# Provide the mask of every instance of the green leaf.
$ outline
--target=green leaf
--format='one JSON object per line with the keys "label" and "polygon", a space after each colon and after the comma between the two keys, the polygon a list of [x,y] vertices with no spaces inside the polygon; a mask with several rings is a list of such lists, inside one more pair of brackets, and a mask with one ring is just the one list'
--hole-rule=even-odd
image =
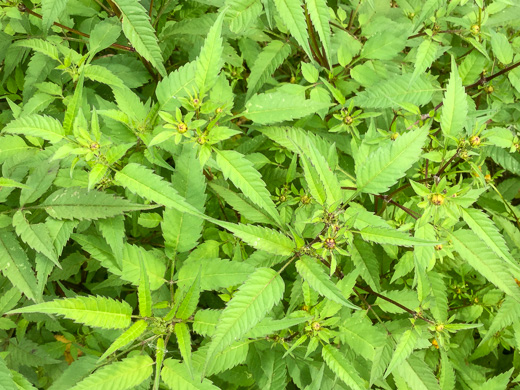
{"label": "green leaf", "polygon": [[213,87],[216,81],[222,65],[221,61],[223,50],[221,32],[222,34],[222,22],[226,12],[221,12],[217,18],[214,25],[211,27],[205,40],[199,56],[196,61],[197,67],[196,65],[195,81],[199,89],[200,96],[202,96]]}
{"label": "green leaf", "polygon": [[238,290],[227,304],[220,317],[214,334],[211,341],[205,364],[205,368],[207,368],[212,358],[234,342],[242,337],[258,323],[262,320],[267,313],[282,299],[284,290],[284,282],[277,272],[271,269],[265,268],[258,268]]}
{"label": "green leaf", "polygon": [[167,74],[163,62],[164,62],[154,29],[150,23],[150,19],[147,12],[138,0],[114,0],[120,10],[123,18],[122,23],[123,32],[137,52],[154,66],[164,78]]}
{"label": "green leaf", "polygon": [[312,198],[317,201],[320,205],[324,205],[327,199],[327,196],[320,177],[317,170],[304,155],[299,158],[303,167],[305,180]]}
{"label": "green leaf", "polygon": [[6,314],[27,313],[41,313],[61,315],[76,322],[90,326],[108,329],[117,329],[126,328],[130,325],[132,310],[131,306],[124,301],[120,302],[109,298],[97,296],[80,296],[73,298],[59,299],[30,306],[12,310]]}
{"label": "green leaf", "polygon": [[176,108],[181,106],[181,102],[177,99],[193,94],[196,87],[195,78],[197,66],[197,61],[192,61],[178,68],[158,83],[156,90],[156,94],[161,110],[172,112]]}
{"label": "green leaf", "polygon": [[73,126],[76,119],[78,115],[83,98],[83,90],[85,74],[85,67],[81,67],[82,71],[80,73],[72,98],[68,103],[63,122],[63,131],[65,135],[70,135],[73,131]]}
{"label": "green leaf", "polygon": [[296,262],[296,268],[298,272],[302,277],[311,287],[313,289],[321,295],[335,302],[352,309],[360,309],[348,301],[343,295],[339,289],[331,280],[322,267],[316,263],[314,259],[308,256],[302,256],[301,259]]}
{"label": "green leaf", "polygon": [[107,357],[114,352],[125,347],[127,345],[139,338],[147,328],[148,324],[145,320],[138,320],[116,339],[98,360],[98,363],[105,359]]}
{"label": "green leaf", "polygon": [[389,144],[385,144],[377,149],[367,157],[367,160],[361,165],[356,163],[357,190],[361,192],[376,194],[384,193],[401,178],[405,175],[407,170],[420,158],[421,152],[428,135],[428,127],[422,127],[422,128],[408,132]]}
{"label": "green leaf", "polygon": [[267,211],[272,218],[278,223],[281,223],[279,215],[264,182],[261,177],[260,173],[254,168],[253,163],[238,152],[229,150],[223,151],[215,150],[216,154],[216,161],[223,174],[226,179],[230,179],[237,188],[254,203]]}
{"label": "green leaf", "polygon": [[45,34],[60,15],[66,8],[68,0],[42,0],[42,27]]}
{"label": "green leaf", "polygon": [[462,215],[464,220],[475,234],[479,237],[480,240],[484,241],[489,248],[518,272],[520,268],[517,261],[512,257],[504,239],[495,225],[486,215],[484,212],[478,209],[468,208],[462,208]]}
{"label": "green leaf", "polygon": [[121,278],[128,281],[137,286],[140,284],[141,272],[140,260],[141,258],[146,266],[147,274],[151,290],[154,291],[158,289],[165,283],[164,276],[166,269],[165,261],[157,255],[163,254],[157,251],[148,251],[142,247],[125,243],[123,250],[122,266]]}
{"label": "green leaf", "polygon": [[247,263],[220,259],[203,259],[192,261],[186,261],[178,272],[177,284],[182,287],[191,284],[197,276],[198,269],[201,269],[200,282],[200,288],[202,291],[211,290],[218,290],[222,288],[226,288],[243,283],[254,270],[253,266]]}
{"label": "green leaf", "polygon": [[191,358],[191,343],[190,332],[187,324],[180,322],[175,324],[174,331],[182,358],[191,378],[193,378],[193,370]]}
{"label": "green leaf", "polygon": [[456,138],[462,130],[465,122],[468,111],[468,107],[465,90],[458,72],[454,57],[452,60],[452,69],[449,82],[444,96],[440,122],[443,133],[447,136]]}
{"label": "green leaf", "polygon": [[143,166],[136,163],[130,163],[121,170],[116,173],[115,180],[132,192],[144,198],[166,206],[174,208],[182,212],[187,212],[194,215],[204,217],[204,215],[191,205],[186,202],[177,192],[170,183],[165,181],[151,170]]}
{"label": "green leaf", "polygon": [[114,390],[121,390],[134,389],[140,384],[152,375],[154,361],[147,355],[136,355],[111,364],[103,367],[96,371],[74,386],[69,390],[89,390],[96,389],[103,390],[107,389]]}
{"label": "green leaf", "polygon": [[301,118],[313,114],[322,109],[328,108],[331,104],[307,100],[300,96],[296,95],[291,95],[280,92],[275,92],[271,93],[259,94],[252,97],[246,104],[246,109],[243,115],[258,124],[269,124]]}
{"label": "green leaf", "polygon": [[301,7],[301,0],[274,0],[279,16],[289,30],[289,31],[310,58],[313,58],[311,50],[308,41],[309,37],[304,14]]}
{"label": "green leaf", "polygon": [[418,106],[424,106],[430,102],[433,94],[440,89],[435,87],[427,77],[423,75],[413,78],[411,74],[394,76],[387,80],[379,82],[368,88],[364,91],[358,93],[355,98],[356,105],[366,108],[400,108],[400,104],[408,103]]}
{"label": "green leaf", "polygon": [[1,132],[15,134],[22,134],[28,136],[40,137],[53,143],[57,143],[63,139],[65,135],[62,125],[58,120],[49,116],[34,114],[16,119],[7,124]]}
{"label": "green leaf", "polygon": [[139,315],[143,317],[152,317],[152,301],[151,292],[148,274],[146,269],[146,265],[143,260],[141,253],[139,253],[140,276],[138,290]]}
{"label": "green leaf", "polygon": [[275,334],[277,332],[297,325],[310,320],[314,318],[305,312],[292,312],[291,317],[287,317],[277,320],[270,318],[266,318],[253,327],[250,332],[247,333],[245,337],[250,338],[261,338],[266,336]]}
{"label": "green leaf", "polygon": [[287,58],[291,53],[291,49],[290,45],[278,40],[273,40],[267,45],[257,57],[251,69],[251,73],[247,80],[248,89],[246,99],[247,100],[264,85],[275,71]]}
{"label": "green leaf", "polygon": [[288,256],[292,254],[296,248],[294,242],[289,238],[280,232],[264,227],[250,225],[236,224],[220,221],[219,225],[230,231],[245,242],[254,248],[268,252],[277,255],[283,255]]}
{"label": "green leaf", "polygon": [[34,169],[28,177],[26,183],[27,188],[23,188],[20,194],[20,206],[24,206],[25,204],[32,203],[39,199],[49,188],[52,184],[58,172],[59,164],[58,162],[51,163],[43,162]]}
{"label": "green leaf", "polygon": [[473,232],[465,229],[461,229],[449,235],[454,248],[464,260],[483,276],[505,293],[520,301],[520,289],[516,283],[507,263],[497,255]]}
{"label": "green leaf", "polygon": [[30,264],[26,254],[21,247],[15,236],[10,232],[4,230],[0,232],[0,269],[3,275],[9,279],[13,286],[19,290],[28,298],[34,301],[38,300],[38,290],[36,280]]}
{"label": "green leaf", "polygon": [[493,52],[496,57],[502,64],[506,65],[510,64],[513,60],[514,51],[506,36],[502,33],[498,33],[492,30],[491,37],[491,45]]}
{"label": "green leaf", "polygon": [[380,264],[375,254],[371,245],[360,239],[354,239],[350,248],[351,259],[364,281],[376,292],[382,290],[379,282],[380,278]]}
{"label": "green leaf", "polygon": [[399,29],[396,31],[390,31],[380,32],[369,38],[363,47],[360,56],[367,59],[390,60],[394,58],[406,45],[408,34],[403,29]]}
{"label": "green leaf", "polygon": [[360,234],[364,240],[375,242],[381,244],[385,244],[405,246],[433,246],[439,244],[439,242],[413,237],[401,231],[388,228],[375,227],[367,227],[360,230]]}
{"label": "green leaf", "polygon": [[89,44],[89,49],[91,58],[97,53],[112,45],[112,44],[116,42],[121,32],[121,26],[116,17],[105,19],[96,24],[90,33]]}
{"label": "green leaf", "polygon": [[330,15],[327,3],[325,0],[305,0],[305,1],[309,15],[315,30],[317,32],[325,52],[328,63],[332,65],[331,58],[331,52],[330,39],[331,37],[329,21],[330,21]]}
{"label": "green leaf", "polygon": [[88,355],[79,357],[66,368],[63,372],[52,384],[47,390],[69,390],[72,383],[77,383],[88,375],[96,368],[96,364],[97,360],[96,356]]}
{"label": "green leaf", "polygon": [[415,348],[417,344],[418,340],[418,333],[413,329],[408,329],[403,333],[398,342],[395,349],[390,362],[385,372],[385,378],[396,368],[402,364],[408,358]]}
{"label": "green leaf", "polygon": [[[201,271],[200,267],[192,283],[188,288],[184,289],[179,289],[175,299],[178,306],[175,316],[183,320],[186,320],[193,314],[197,307],[200,297],[201,287],[200,289]],[[179,298],[182,296],[182,299]]]}
{"label": "green leaf", "polygon": [[214,191],[226,202],[234,209],[239,212],[241,216],[254,223],[258,223],[275,225],[275,223],[266,211],[252,204],[250,200],[242,194],[233,192],[229,189],[211,182],[209,184],[210,188]]}
{"label": "green leaf", "polygon": [[16,42],[14,45],[30,48],[36,52],[41,53],[49,57],[54,60],[59,61],[59,53],[57,47],[53,44],[43,39],[27,39]]}
{"label": "green leaf", "polygon": [[348,386],[354,390],[361,390],[367,388],[367,383],[360,376],[357,371],[349,362],[346,358],[338,349],[327,343],[322,350],[322,355],[323,359],[332,372],[336,375]]}
{"label": "green leaf", "polygon": [[191,378],[189,371],[186,365],[176,360],[170,358],[165,360],[163,364],[163,368],[161,372],[161,378],[171,390],[218,390],[219,388],[213,385],[211,381],[207,379],[201,381],[200,378]]}
{"label": "green leaf", "polygon": [[343,199],[341,187],[337,178],[333,171],[336,167],[330,167],[325,157],[318,151],[318,147],[311,138],[307,139],[308,144],[303,153],[309,160],[309,161],[316,170],[316,175],[320,178],[321,186],[325,190],[326,198],[326,205],[338,204]]}
{"label": "green leaf", "polygon": [[18,210],[13,217],[13,225],[15,228],[17,235],[28,245],[36,251],[46,256],[56,265],[61,268],[58,261],[58,256],[47,228],[44,224],[29,224],[22,211]]}
{"label": "green leaf", "polygon": [[439,44],[435,41],[431,39],[426,39],[418,46],[415,61],[415,66],[412,78],[412,81],[420,75],[424,73],[428,68],[430,68],[433,62],[437,57],[437,53],[439,48]]}
{"label": "green leaf", "polygon": [[[173,188],[192,206],[202,213],[205,209],[206,194],[205,196],[206,182],[202,168],[197,157],[197,149],[189,144],[184,145],[180,154],[176,159],[175,171],[172,177]],[[201,235],[203,226],[203,220],[199,217],[185,213],[173,208],[167,207],[163,214],[163,221],[161,225],[167,251],[178,252],[180,253],[188,251],[195,247]]]}
{"label": "green leaf", "polygon": [[413,355],[408,358],[408,359],[401,362],[397,367],[397,371],[409,385],[411,389],[432,390],[441,390],[441,388],[438,381],[429,365],[419,358]]}
{"label": "green leaf", "polygon": [[237,34],[243,33],[260,15],[262,12],[262,3],[258,0],[226,0],[225,6],[229,7],[226,13],[226,20],[229,24],[229,27],[231,31]]}
{"label": "green leaf", "polygon": [[108,218],[123,214],[125,212],[141,210],[150,208],[150,206],[132,203],[128,200],[95,190],[89,191],[85,188],[73,187],[61,189],[50,195],[41,205],[52,218],[61,219],[96,220],[102,218]]}

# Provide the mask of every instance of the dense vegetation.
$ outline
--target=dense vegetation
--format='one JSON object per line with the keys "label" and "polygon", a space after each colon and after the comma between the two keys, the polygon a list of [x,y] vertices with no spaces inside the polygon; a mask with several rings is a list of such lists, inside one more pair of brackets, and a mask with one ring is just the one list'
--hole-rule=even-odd
{"label": "dense vegetation", "polygon": [[158,389],[470,389],[491,390],[520,389],[520,146],[518,122],[520,118],[520,2],[504,0],[196,0],[8,0],[0,4],[0,314],[0,387],[4,389],[95,390]]}

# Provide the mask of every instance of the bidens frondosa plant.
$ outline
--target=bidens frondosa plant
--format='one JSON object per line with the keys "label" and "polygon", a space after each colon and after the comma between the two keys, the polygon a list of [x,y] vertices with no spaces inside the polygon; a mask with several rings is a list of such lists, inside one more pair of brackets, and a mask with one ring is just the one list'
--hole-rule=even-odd
{"label": "bidens frondosa plant", "polygon": [[342,2],[319,0],[105,1],[11,0],[1,3],[0,62],[0,314],[0,382],[5,389],[93,390],[160,389],[507,389],[520,388],[520,177],[518,121],[520,86],[519,4],[513,1],[353,0]]}

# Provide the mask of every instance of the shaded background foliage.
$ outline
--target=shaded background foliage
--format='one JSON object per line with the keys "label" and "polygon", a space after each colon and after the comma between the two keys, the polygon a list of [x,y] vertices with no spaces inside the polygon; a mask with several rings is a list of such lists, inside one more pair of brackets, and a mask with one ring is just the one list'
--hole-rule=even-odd
{"label": "shaded background foliage", "polygon": [[518,98],[520,91],[520,5],[506,0],[396,0],[327,1],[323,0],[43,0],[0,3],[0,163],[2,167],[0,182],[0,384],[7,389],[219,389],[506,389],[518,387],[520,334],[520,244]]}

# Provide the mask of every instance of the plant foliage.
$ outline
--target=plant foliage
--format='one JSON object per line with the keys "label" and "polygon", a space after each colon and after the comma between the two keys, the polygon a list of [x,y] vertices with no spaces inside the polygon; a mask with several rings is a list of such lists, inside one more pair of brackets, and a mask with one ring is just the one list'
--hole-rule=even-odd
{"label": "plant foliage", "polygon": [[189,0],[6,0],[0,6],[0,388],[64,390],[321,389],[520,389],[520,94],[520,2],[499,0]]}

